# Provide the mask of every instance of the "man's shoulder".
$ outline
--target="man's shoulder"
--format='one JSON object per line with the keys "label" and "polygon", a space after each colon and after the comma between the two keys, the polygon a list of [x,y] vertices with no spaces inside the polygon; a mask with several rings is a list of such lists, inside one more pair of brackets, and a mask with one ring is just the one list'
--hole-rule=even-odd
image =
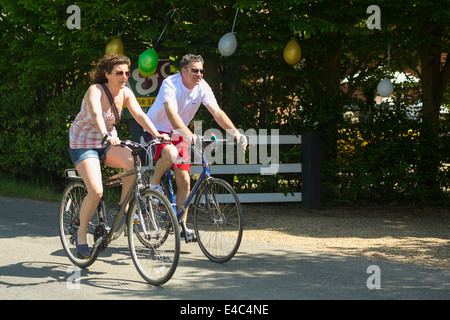
{"label": "man's shoulder", "polygon": [[210,86],[206,81],[205,79],[202,79],[199,85],[201,91],[204,92],[208,92],[212,90]]}
{"label": "man's shoulder", "polygon": [[179,74],[178,73],[169,76],[163,80],[161,86],[160,91],[171,90],[176,90],[179,85],[179,83],[181,80],[181,78]]}
{"label": "man's shoulder", "polygon": [[168,77],[163,80],[163,83],[172,84],[174,84],[180,81],[181,81],[181,77],[180,73],[176,73],[176,74],[169,75]]}

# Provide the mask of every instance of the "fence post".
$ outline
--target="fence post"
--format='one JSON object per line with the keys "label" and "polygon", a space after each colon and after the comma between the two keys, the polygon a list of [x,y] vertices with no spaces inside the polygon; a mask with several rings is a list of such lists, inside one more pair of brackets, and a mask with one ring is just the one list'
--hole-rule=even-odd
{"label": "fence post", "polygon": [[302,159],[302,206],[308,209],[320,209],[320,132],[309,129],[302,132],[302,145],[301,149]]}

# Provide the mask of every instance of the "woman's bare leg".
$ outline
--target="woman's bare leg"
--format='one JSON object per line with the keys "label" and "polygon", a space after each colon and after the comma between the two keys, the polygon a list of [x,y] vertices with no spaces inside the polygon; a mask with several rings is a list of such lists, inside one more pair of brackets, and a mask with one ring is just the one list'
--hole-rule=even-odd
{"label": "woman's bare leg", "polygon": [[83,201],[80,212],[80,226],[77,235],[79,245],[86,244],[87,242],[86,236],[88,225],[98,205],[103,193],[102,178],[100,165],[100,161],[96,158],[88,158],[77,164],[76,169],[82,178],[87,188],[88,193]]}

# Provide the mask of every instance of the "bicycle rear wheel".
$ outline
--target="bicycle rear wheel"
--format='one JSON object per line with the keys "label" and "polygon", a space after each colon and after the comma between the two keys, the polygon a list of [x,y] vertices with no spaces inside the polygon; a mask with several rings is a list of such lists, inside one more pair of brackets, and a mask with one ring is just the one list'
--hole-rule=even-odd
{"label": "bicycle rear wheel", "polygon": [[[180,237],[178,224],[172,206],[164,195],[157,191],[149,189],[146,189],[140,193],[140,199],[134,201],[130,207],[127,218],[128,234],[128,240],[133,262],[139,273],[148,283],[159,286],[167,282],[173,275],[178,264],[180,249]],[[137,201],[139,201],[142,217],[140,215]],[[134,220],[139,217],[138,221]]]}
{"label": "bicycle rear wheel", "polygon": [[[90,257],[90,259],[82,259],[78,258],[75,244],[74,235],[78,229],[80,224],[79,216],[81,205],[87,192],[87,189],[83,182],[77,181],[72,181],[65,189],[61,200],[58,223],[59,223],[59,227],[60,239],[64,250],[72,263],[81,268],[85,268],[93,264],[98,256],[99,252],[97,251],[95,255]],[[92,249],[94,242],[94,235],[95,225],[90,222],[87,233],[88,246]],[[98,221],[98,212],[96,211],[91,221]]]}
{"label": "bicycle rear wheel", "polygon": [[193,209],[194,227],[200,248],[209,260],[219,263],[225,263],[234,257],[240,245],[243,233],[243,215],[241,205],[236,193],[233,189],[226,181],[216,178],[212,178],[203,184],[195,200]]}

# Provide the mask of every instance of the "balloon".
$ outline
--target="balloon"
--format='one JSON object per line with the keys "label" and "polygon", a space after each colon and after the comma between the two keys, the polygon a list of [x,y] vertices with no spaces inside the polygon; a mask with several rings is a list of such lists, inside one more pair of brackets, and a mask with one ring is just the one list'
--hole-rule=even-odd
{"label": "balloon", "polygon": [[378,94],[383,97],[389,97],[393,92],[393,85],[390,80],[386,78],[386,79],[383,80],[378,84],[377,89]]}
{"label": "balloon", "polygon": [[219,52],[224,56],[228,56],[232,55],[235,51],[237,46],[237,42],[236,38],[234,34],[230,32],[230,33],[225,34],[219,41],[218,46]]}
{"label": "balloon", "polygon": [[155,73],[158,63],[158,56],[155,50],[153,49],[148,49],[142,53],[139,58],[138,63],[138,69],[142,76],[147,77],[148,77]]}
{"label": "balloon", "polygon": [[105,54],[123,54],[124,52],[124,47],[122,41],[118,38],[113,38],[107,45],[105,49]]}
{"label": "balloon", "polygon": [[156,69],[156,67],[153,71],[149,72],[143,72],[138,66],[139,72],[142,76],[146,78],[150,78],[154,73],[155,75]]}
{"label": "balloon", "polygon": [[290,40],[286,45],[283,52],[283,56],[285,61],[289,64],[295,64],[300,60],[301,54],[301,49],[297,41],[295,40]]}

